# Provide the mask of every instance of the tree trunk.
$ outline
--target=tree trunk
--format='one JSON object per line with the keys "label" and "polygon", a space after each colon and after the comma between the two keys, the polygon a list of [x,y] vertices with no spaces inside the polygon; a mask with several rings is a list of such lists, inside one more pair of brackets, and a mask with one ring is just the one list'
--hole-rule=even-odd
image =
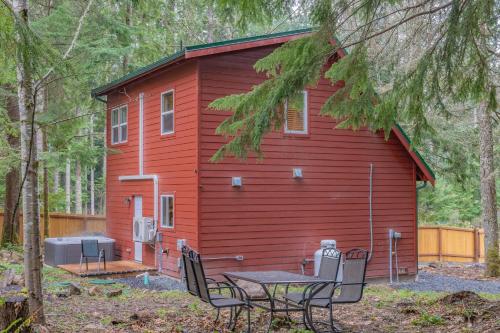
{"label": "tree trunk", "polygon": [[69,214],[71,213],[71,163],[70,159],[66,159],[65,181],[65,189],[66,209],[66,213]]}
{"label": "tree trunk", "polygon": [[493,147],[494,147],[491,112],[486,106],[482,105],[479,111],[480,151],[480,171],[482,215],[483,226],[485,233],[486,274],[489,276],[500,276],[500,271],[498,221],[497,213],[496,192],[496,184]]}
{"label": "tree trunk", "polygon": [[[44,232],[44,236],[49,238],[49,232],[50,228],[49,223],[50,223],[49,218],[49,192],[48,167],[46,159],[43,163],[43,204]],[[48,149],[47,138],[47,134],[45,130],[43,130],[43,149],[46,153]]]}
{"label": "tree trunk", "polygon": [[[127,0],[126,3],[125,20],[125,24],[128,28],[129,27],[131,26],[131,22],[132,8],[131,0]],[[124,55],[123,58],[123,64],[122,62],[123,71],[124,73],[128,73],[129,60],[128,55]]]}
{"label": "tree trunk", "polygon": [[[90,169],[90,179],[89,183],[90,191],[90,215],[95,215],[95,170],[93,164]],[[94,120],[93,115],[91,115],[90,120],[89,133],[90,145],[93,150],[94,144],[94,140],[93,135],[94,133],[93,128],[93,124]]]}
{"label": "tree trunk", "polygon": [[[82,214],[83,210],[82,201],[82,170],[80,158],[78,155],[76,159],[75,174],[75,213],[78,214]],[[81,112],[78,106],[76,109],[76,116],[80,116]],[[78,135],[80,136],[82,133],[80,129],[78,129]]]}
{"label": "tree trunk", "polygon": [[82,206],[82,173],[81,164],[79,159],[76,160],[75,175],[75,213],[78,214],[82,214],[83,209]]}
{"label": "tree trunk", "polygon": [[59,168],[56,167],[53,172],[53,193],[57,193],[59,190],[60,184],[59,186],[60,178]]}
{"label": "tree trunk", "polygon": [[30,326],[28,321],[29,317],[29,310],[27,298],[21,294],[17,295],[1,295],[3,301],[0,305],[0,330],[6,330],[6,332],[12,332],[27,333],[31,331],[29,326]]}
{"label": "tree trunk", "polygon": [[[38,193],[37,160],[37,151],[35,127],[35,95],[33,87],[33,79],[32,75],[34,71],[32,60],[29,52],[24,52],[29,44],[18,27],[16,31],[16,73],[18,89],[18,101],[20,118],[22,175],[24,182],[22,186],[24,240],[23,238],[25,283],[28,290],[28,300],[30,316],[35,323],[45,323],[43,304],[40,241]],[[27,0],[14,0],[13,9],[21,24],[28,25],[28,7]]]}
{"label": "tree trunk", "polygon": [[[7,173],[5,176],[5,191],[4,214],[4,218],[2,236],[2,244],[10,243],[11,244],[18,243],[19,221],[19,209],[15,208],[19,197],[20,177],[20,166],[17,162]],[[18,102],[15,95],[9,95],[6,99],[6,105],[7,115],[11,123],[15,124],[19,122]],[[18,135],[8,134],[7,141],[11,149],[17,151],[19,148],[19,139]],[[10,93],[10,89],[7,89]]]}

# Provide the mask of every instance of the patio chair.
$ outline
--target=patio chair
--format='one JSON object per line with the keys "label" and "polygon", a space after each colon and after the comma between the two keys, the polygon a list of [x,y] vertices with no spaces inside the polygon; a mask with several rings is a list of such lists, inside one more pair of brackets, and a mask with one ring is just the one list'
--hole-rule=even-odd
{"label": "patio chair", "polygon": [[[332,333],[341,331],[334,322],[333,317],[333,305],[338,304],[355,303],[360,301],[362,297],[364,288],[366,284],[365,279],[368,255],[368,251],[361,249],[352,249],[345,254],[345,261],[343,265],[343,275],[342,282],[334,285],[330,297],[325,297],[322,292],[323,289],[318,285],[314,289],[304,303],[306,317],[311,330],[315,332],[320,332],[317,327],[318,324],[326,325]],[[313,316],[313,312],[314,308],[325,308],[329,310],[329,322],[314,321]]]}
{"label": "patio chair", "polygon": [[[199,297],[198,287],[196,283],[195,274],[193,270],[193,266],[191,263],[190,252],[196,252],[187,246],[183,246],[181,250],[182,254],[183,270],[183,277],[186,284],[187,291],[194,296]],[[217,281],[214,279],[206,277],[206,280],[209,285],[214,284],[218,286],[222,285],[225,286],[230,285],[225,282]],[[219,294],[212,294],[212,298],[220,297],[218,296],[222,294],[220,290]],[[218,320],[219,316],[219,312],[218,310],[216,321]],[[231,290],[232,297],[234,297],[233,291]]]}
{"label": "patio chair", "polygon": [[[312,292],[319,297],[330,297],[336,284],[332,283],[330,284],[315,284],[307,286],[302,292],[288,292],[289,289],[289,285],[286,286],[285,295],[285,305],[287,310],[290,302],[295,307],[300,307],[304,310],[303,315],[303,322],[307,329],[308,328],[305,316],[305,310],[304,303],[309,297]],[[341,262],[342,252],[334,248],[327,248],[323,250],[318,277],[321,279],[325,279],[336,280]],[[289,315],[287,311],[287,317],[289,318]]]}
{"label": "patio chair", "polygon": [[[229,322],[227,326],[230,330],[234,330],[236,326],[238,318],[244,308],[247,310],[247,332],[250,332],[250,311],[251,307],[248,301],[248,296],[244,290],[237,286],[226,284],[217,284],[217,286],[209,286],[213,284],[213,280],[206,278],[202,263],[201,256],[196,252],[192,250],[189,253],[189,259],[192,269],[186,269],[187,282],[188,281],[193,278],[196,282],[197,296],[204,302],[209,304],[217,310],[217,318],[218,318],[220,310],[228,308],[231,310]],[[230,296],[226,296],[221,293],[222,290],[230,290]],[[219,293],[214,293],[211,291],[216,291]]]}
{"label": "patio chair", "polygon": [[104,270],[106,270],[106,258],[104,249],[99,249],[98,239],[81,239],[81,247],[80,270],[81,273],[82,269],[82,265],[84,258],[86,263],[86,269],[88,272],[88,258],[98,258],[98,267],[97,271],[100,272],[100,264],[102,259],[104,263]]}

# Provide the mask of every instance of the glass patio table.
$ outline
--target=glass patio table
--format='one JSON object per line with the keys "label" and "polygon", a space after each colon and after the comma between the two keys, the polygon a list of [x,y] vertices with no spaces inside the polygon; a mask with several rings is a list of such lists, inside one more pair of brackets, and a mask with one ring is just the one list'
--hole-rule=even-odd
{"label": "glass patio table", "polygon": [[[336,282],[333,280],[326,280],[315,277],[282,271],[250,271],[246,272],[226,272],[222,274],[230,283],[236,285],[235,280],[241,280],[251,282],[260,285],[264,291],[266,296],[264,297],[250,297],[249,301],[252,306],[258,307],[270,312],[270,322],[267,332],[271,328],[275,313],[282,312],[288,313],[291,312],[304,312],[304,308],[291,303],[289,303],[282,299],[276,297],[276,293],[278,285],[290,285],[288,284],[308,285],[316,283],[327,283]],[[286,307],[279,307],[279,305],[286,305]],[[269,303],[269,306],[268,306],[264,303]]]}

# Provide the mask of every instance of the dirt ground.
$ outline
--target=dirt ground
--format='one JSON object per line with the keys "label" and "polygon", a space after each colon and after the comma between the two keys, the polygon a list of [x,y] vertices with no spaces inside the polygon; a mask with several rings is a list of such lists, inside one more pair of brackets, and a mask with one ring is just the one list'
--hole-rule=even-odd
{"label": "dirt ground", "polygon": [[[46,332],[62,333],[87,332],[97,333],[108,332],[116,333],[135,332],[184,332],[194,333],[227,332],[224,326],[229,314],[224,312],[220,323],[214,323],[216,313],[213,309],[187,293],[179,291],[155,291],[131,288],[122,284],[100,285],[91,284],[91,279],[77,278],[61,270],[53,268],[44,268],[45,310],[47,320]],[[452,294],[431,292],[416,292],[405,290],[395,290],[386,285],[369,285],[366,289],[362,301],[356,304],[339,306],[334,309],[334,317],[346,332],[500,332],[500,294],[477,294],[466,292]],[[262,311],[252,310],[252,332],[266,332],[270,317]],[[274,320],[273,325],[275,332],[307,333],[300,324],[290,324],[282,320]],[[1,260],[0,270],[10,269],[19,274],[22,270],[22,265],[11,262]],[[243,318],[241,318],[236,332],[243,332],[245,327]],[[74,295],[69,295],[70,283],[78,287]],[[444,274],[450,274],[450,266],[439,271]],[[467,274],[463,272],[454,274]]]}
{"label": "dirt ground", "polygon": [[485,269],[484,264],[454,263],[430,263],[422,266],[419,270],[431,273],[436,274],[451,276],[467,279],[480,280],[500,280],[499,277],[484,277]]}
{"label": "dirt ground", "polygon": [[[49,332],[188,332],[192,333],[227,332],[224,326],[229,314],[224,313],[220,323],[214,325],[215,311],[194,297],[184,292],[177,291],[163,292],[129,288],[122,285],[100,286],[96,295],[90,296],[87,291],[92,287],[88,279],[76,279],[58,270],[51,270],[46,275],[49,280],[54,281],[47,289],[46,305]],[[334,311],[335,317],[346,332],[500,332],[500,295],[479,295],[467,292],[456,294],[425,292],[413,292],[405,290],[396,290],[384,285],[372,285],[367,288],[362,301],[356,304],[339,306]],[[268,314],[254,309],[252,313],[252,332],[265,332],[269,321]],[[282,320],[274,320],[274,332],[307,333],[299,324],[289,324]],[[82,294],[61,298],[58,293],[64,292],[66,287],[59,287],[56,281],[73,281],[81,287]],[[115,297],[109,297],[105,294],[111,290],[122,290],[122,294]],[[244,320],[240,319],[237,331],[244,331]]]}

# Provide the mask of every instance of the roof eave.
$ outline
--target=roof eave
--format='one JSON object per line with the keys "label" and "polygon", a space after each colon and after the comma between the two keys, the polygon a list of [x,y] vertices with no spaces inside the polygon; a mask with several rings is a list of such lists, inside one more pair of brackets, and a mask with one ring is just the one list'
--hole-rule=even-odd
{"label": "roof eave", "polygon": [[150,73],[183,59],[193,58],[206,55],[226,52],[260,46],[277,44],[301,37],[312,32],[312,28],[275,33],[266,35],[254,36],[212,43],[185,47],[183,50],[161,59],[160,60],[130,73],[107,84],[91,90],[91,95],[94,99],[109,92],[118,87],[131,82]]}
{"label": "roof eave", "polygon": [[163,58],[149,65],[142,67],[104,85],[97,88],[91,90],[91,97],[96,99],[100,96],[105,95],[116,88],[136,80],[150,73],[158,70],[181,60],[185,58],[185,51],[184,49],[171,55]]}
{"label": "roof eave", "polygon": [[425,160],[420,154],[417,150],[412,147],[412,143],[408,135],[399,124],[396,124],[393,131],[400,141],[404,146],[421,172],[425,181],[429,181],[434,187],[436,179],[435,174]]}

